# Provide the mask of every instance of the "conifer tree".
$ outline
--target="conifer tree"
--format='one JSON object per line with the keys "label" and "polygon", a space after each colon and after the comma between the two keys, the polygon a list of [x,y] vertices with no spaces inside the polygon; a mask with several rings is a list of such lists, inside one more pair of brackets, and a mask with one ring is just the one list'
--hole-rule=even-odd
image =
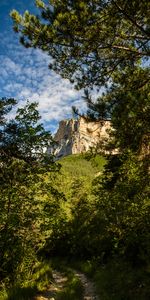
{"label": "conifer tree", "polygon": [[51,0],[48,4],[41,0],[37,0],[36,3],[41,12],[39,16],[32,15],[27,10],[22,17],[16,10],[12,11],[11,15],[14,21],[14,29],[19,33],[21,42],[27,47],[34,47],[39,48],[46,52],[53,57],[54,61],[50,66],[64,77],[76,82],[78,88],[91,86],[95,85],[99,87],[112,78],[112,74],[117,70],[123,69],[127,66],[135,66],[141,58],[141,62],[148,60],[150,53],[149,43],[150,33],[150,18],[149,14],[150,6],[149,2],[137,0],[133,1],[125,0],[118,1],[114,0],[104,1],[105,0],[80,1],[82,0],[72,1],[68,0],[64,1],[59,1]]}
{"label": "conifer tree", "polygon": [[[85,97],[89,107],[89,116],[95,117],[99,119],[104,118],[111,118],[113,126],[116,130],[116,137],[115,144],[123,149],[125,145],[132,148],[139,150],[148,133],[149,95],[149,87],[150,77],[149,68],[150,46],[149,42],[150,34],[150,17],[149,13],[150,5],[146,0],[142,1],[138,0],[132,1],[117,1],[113,0],[105,1],[88,1],[84,0],[72,1],[56,1],[54,0],[47,2],[37,0],[36,4],[40,11],[39,16],[35,16],[26,11],[22,17],[16,10],[12,11],[11,15],[14,21],[14,30],[19,33],[20,39],[25,47],[32,47],[39,48],[46,52],[53,57],[53,61],[49,67],[59,73],[64,77],[75,83],[76,88],[86,88]],[[93,102],[89,91],[94,87],[100,88],[105,87],[103,96]]]}
{"label": "conifer tree", "polygon": [[[102,235],[108,231],[108,238],[106,242],[106,253],[110,248],[114,254],[115,248],[119,253],[123,252],[125,257],[135,243],[139,253],[132,252],[132,260],[135,254],[148,264],[149,260],[146,253],[149,253],[149,222],[147,217],[149,210],[148,206],[149,158],[149,135],[150,129],[149,125],[150,107],[149,103],[150,99],[149,87],[150,79],[149,63],[150,55],[150,3],[146,1],[112,0],[79,0],[75,1],[67,0],[58,1],[52,0],[47,3],[37,0],[36,2],[41,12],[40,16],[35,16],[27,12],[22,16],[14,10],[11,14],[14,21],[14,29],[19,34],[22,44],[26,47],[33,47],[41,49],[50,55],[54,59],[49,67],[74,83],[77,89],[84,88],[88,107],[88,116],[95,119],[110,118],[114,129],[112,133],[114,147],[118,148],[118,155],[109,158],[102,180],[97,178],[96,193],[98,200],[98,215],[103,214],[106,222],[104,231]],[[105,92],[94,102],[92,98],[91,91],[95,87],[99,90],[102,86]],[[142,252],[144,245],[146,250]],[[139,230],[141,234],[138,239]]]}

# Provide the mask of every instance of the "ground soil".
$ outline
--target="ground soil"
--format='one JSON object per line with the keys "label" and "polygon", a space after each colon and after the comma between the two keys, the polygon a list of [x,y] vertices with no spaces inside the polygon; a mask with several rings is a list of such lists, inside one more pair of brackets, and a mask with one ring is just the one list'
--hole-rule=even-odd
{"label": "ground soil", "polygon": [[[57,295],[59,291],[62,291],[67,282],[67,278],[64,274],[54,270],[53,273],[53,283],[51,283],[46,291],[42,292],[35,297],[34,298],[33,300],[55,300],[57,299]],[[98,296],[96,294],[95,288],[93,283],[82,273],[77,271],[74,271],[76,277],[77,276],[79,278],[82,284],[84,289],[83,300],[99,300]]]}

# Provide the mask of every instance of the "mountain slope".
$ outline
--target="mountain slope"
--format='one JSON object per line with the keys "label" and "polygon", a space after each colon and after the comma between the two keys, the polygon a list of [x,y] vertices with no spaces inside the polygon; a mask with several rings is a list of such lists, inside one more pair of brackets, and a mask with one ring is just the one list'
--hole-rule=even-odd
{"label": "mountain slope", "polygon": [[91,159],[88,158],[88,155],[84,154],[78,154],[76,155],[70,155],[61,159],[59,162],[60,163],[62,167],[61,171],[66,173],[72,177],[73,178],[84,177],[91,180],[96,176],[96,174],[103,170],[103,167],[105,163],[105,158],[99,155],[96,156]]}
{"label": "mountain slope", "polygon": [[59,173],[56,179],[55,177],[55,183],[58,188],[59,185],[59,191],[63,193],[64,193],[65,196],[67,200],[72,202],[74,198],[79,198],[81,195],[86,194],[86,195],[91,193],[91,185],[94,178],[102,172],[105,162],[105,158],[99,155],[97,155],[91,159],[90,160],[87,154],[78,154],[76,155],[70,155],[63,158],[58,162],[61,166],[60,175]]}

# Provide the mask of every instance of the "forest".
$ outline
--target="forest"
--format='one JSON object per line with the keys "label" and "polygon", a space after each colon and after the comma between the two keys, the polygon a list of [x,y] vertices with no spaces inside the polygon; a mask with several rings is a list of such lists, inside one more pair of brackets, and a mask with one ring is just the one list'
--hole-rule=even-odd
{"label": "forest", "polygon": [[[108,142],[84,154],[68,156],[56,161],[54,157],[44,150],[55,144],[52,134],[44,129],[38,109],[38,103],[27,101],[25,106],[18,108],[19,99],[9,98],[1,98],[0,103],[0,257],[0,299],[5,300],[49,299],[64,300],[96,299],[109,300],[150,300],[150,155],[150,71],[149,67],[150,57],[150,3],[145,0],[107,0],[58,0],[43,1],[36,0],[38,15],[34,15],[27,11],[22,15],[14,9],[10,14],[13,21],[13,27],[23,47],[39,49],[48,54],[50,58],[49,68],[69,80],[77,90],[84,90],[84,100],[87,104],[87,110],[83,117],[89,121],[111,120],[112,128]],[[94,284],[95,296],[86,297],[84,291],[83,274]],[[65,284],[46,295],[49,287],[61,273],[66,279]],[[99,92],[102,88],[103,92],[95,101],[92,90]],[[17,106],[17,112],[13,119],[9,119],[9,114]],[[80,115],[80,107],[72,109],[76,115]],[[119,149],[112,155],[114,149]]]}

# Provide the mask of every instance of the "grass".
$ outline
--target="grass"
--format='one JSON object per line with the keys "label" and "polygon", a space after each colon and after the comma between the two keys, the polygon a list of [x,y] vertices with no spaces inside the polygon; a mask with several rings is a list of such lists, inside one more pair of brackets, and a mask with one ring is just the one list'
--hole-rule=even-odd
{"label": "grass", "polygon": [[51,263],[54,269],[56,269],[61,273],[62,273],[67,277],[67,281],[64,287],[61,291],[59,291],[56,297],[57,300],[82,300],[83,298],[83,292],[84,290],[82,284],[80,280],[74,273],[73,269],[67,266],[69,265],[66,262],[59,259],[55,258]]}
{"label": "grass", "polygon": [[78,269],[84,273],[89,277],[90,277],[95,284],[98,296],[103,300],[146,300],[150,299],[150,268],[146,267],[134,268],[127,262],[120,260],[113,260],[106,264],[107,265],[102,265],[98,262],[94,261],[78,262],[73,262],[72,265],[74,268]]}
{"label": "grass", "polygon": [[83,288],[80,280],[74,274],[71,270],[67,270],[66,273],[66,275],[68,279],[66,283],[66,285],[63,289],[63,290],[59,292],[56,299],[59,300],[78,300],[83,299]]}
{"label": "grass", "polygon": [[13,288],[9,291],[8,292],[6,297],[4,298],[2,298],[2,300],[6,299],[7,300],[31,300],[35,295],[37,291],[34,287],[15,287]]}
{"label": "grass", "polygon": [[144,268],[135,269],[131,267],[129,263],[121,261],[114,261],[103,267],[99,267],[95,275],[95,279],[96,285],[100,295],[103,300],[146,300],[150,299],[150,272]]}
{"label": "grass", "polygon": [[67,277],[67,280],[64,286],[61,290],[56,291],[55,299],[58,300],[82,300],[83,298],[83,288],[81,283],[79,279],[74,273],[71,268],[66,267],[65,264],[59,262],[61,261],[56,261],[51,263],[47,262],[40,263],[35,267],[34,272],[30,281],[26,282],[22,285],[16,285],[11,288],[12,289],[6,290],[4,287],[0,292],[0,300],[31,300],[36,295],[40,292],[41,292],[45,291],[51,282],[53,282],[52,271],[52,267],[63,273],[64,277]]}
{"label": "grass", "polygon": [[49,263],[44,262],[40,262],[35,266],[34,271],[29,281],[23,281],[25,282],[19,285],[19,283],[15,285],[9,289],[3,288],[0,292],[0,300],[28,300],[32,299],[36,295],[38,291],[42,291],[46,289],[52,279],[52,269]]}

